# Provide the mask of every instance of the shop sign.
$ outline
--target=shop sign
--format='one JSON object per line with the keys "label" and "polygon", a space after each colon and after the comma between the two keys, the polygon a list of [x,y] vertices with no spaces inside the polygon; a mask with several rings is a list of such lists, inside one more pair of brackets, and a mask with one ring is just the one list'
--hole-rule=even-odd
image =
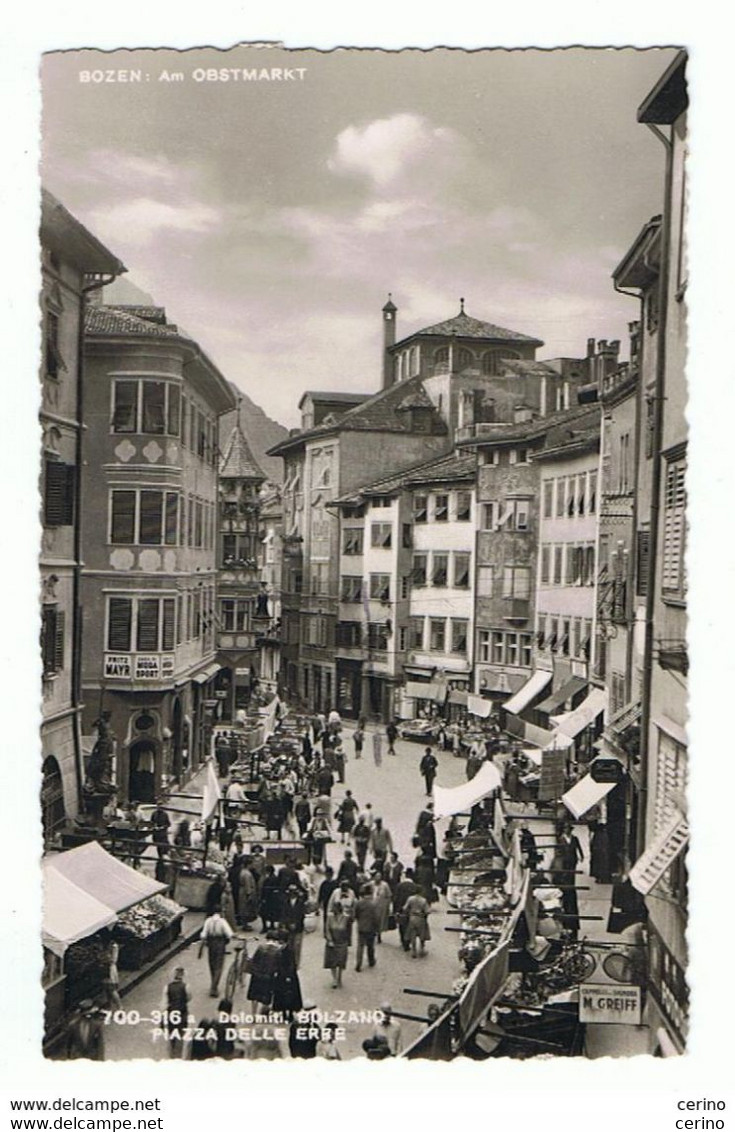
{"label": "shop sign", "polygon": [[641,1025],[641,988],[636,986],[622,986],[610,984],[582,984],[579,990],[579,1019],[581,1023]]}
{"label": "shop sign", "polygon": [[564,792],[565,782],[566,751],[556,750],[543,750],[538,793],[539,800],[546,801],[559,799]]}
{"label": "shop sign", "polygon": [[174,672],[175,662],[174,654],[140,654],[135,657],[135,680],[156,680],[172,676]]}
{"label": "shop sign", "polygon": [[131,657],[128,655],[111,655],[109,654],[105,656],[104,673],[105,678],[125,678],[129,679],[131,676]]}

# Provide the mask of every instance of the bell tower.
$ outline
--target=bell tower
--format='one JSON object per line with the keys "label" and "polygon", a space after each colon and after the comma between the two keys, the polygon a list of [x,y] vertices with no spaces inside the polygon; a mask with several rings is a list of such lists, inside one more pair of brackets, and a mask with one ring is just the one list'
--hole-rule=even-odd
{"label": "bell tower", "polygon": [[382,388],[386,389],[394,383],[394,365],[393,358],[389,351],[390,347],[394,345],[396,340],[396,322],[397,308],[392,301],[392,296],[389,292],[388,300],[382,309],[383,321],[383,356],[382,379]]}

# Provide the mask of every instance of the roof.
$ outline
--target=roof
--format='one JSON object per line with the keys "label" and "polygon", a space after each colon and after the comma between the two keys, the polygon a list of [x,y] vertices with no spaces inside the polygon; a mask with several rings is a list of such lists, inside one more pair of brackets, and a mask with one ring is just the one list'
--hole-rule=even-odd
{"label": "roof", "polygon": [[367,393],[355,393],[339,391],[316,391],[306,390],[298,403],[298,408],[302,407],[303,403],[307,397],[311,398],[312,402],[317,403],[349,404],[354,405],[359,404],[366,400],[374,394]]}
{"label": "roof", "polygon": [[420,464],[373,482],[358,489],[349,496],[337,500],[335,504],[346,505],[354,505],[360,503],[364,497],[389,495],[406,488],[433,483],[473,483],[476,475],[476,460],[473,453],[467,454],[456,451],[449,454]]}
{"label": "roof", "polygon": [[687,58],[686,52],[680,51],[638,108],[637,120],[642,123],[649,123],[662,125],[671,124],[688,108],[688,97],[685,73]]}
{"label": "roof", "polygon": [[[447,435],[448,428],[426,393],[420,374],[411,378],[380,391],[346,412],[333,422],[298,432],[267,451],[269,455],[281,455],[313,438],[345,431],[366,431],[400,433],[409,433],[413,431],[410,415],[401,409],[431,406],[432,414],[431,427],[427,435]],[[411,400],[419,397],[419,401],[411,405]]]}
{"label": "roof", "polygon": [[534,460],[539,460],[563,458],[599,449],[600,439],[600,418],[598,413],[597,424],[589,427],[568,430],[567,436],[558,438],[548,438],[549,442],[545,447],[534,453]]}
{"label": "roof", "polygon": [[259,482],[265,481],[266,477],[254,457],[238,419],[227,442],[220,466],[219,474],[220,478],[245,479],[255,480]]}
{"label": "roof", "polygon": [[41,220],[40,231],[43,244],[61,257],[73,262],[85,273],[119,275],[126,272],[126,266],[111,252],[46,189],[42,187],[41,196]]}
{"label": "roof", "polygon": [[654,252],[660,255],[659,243],[661,224],[661,216],[656,214],[643,227],[621,261],[611,274],[616,286],[630,288],[645,288],[658,276],[658,260],[652,261],[650,257]]}
{"label": "roof", "polygon": [[[551,433],[556,428],[567,428],[591,414],[590,405],[584,404],[561,410],[543,417],[537,417],[529,421],[513,422],[481,423],[478,427],[482,430],[474,435],[458,440],[458,444],[462,447],[514,443],[520,440],[539,438]],[[599,416],[599,405],[595,410]]]}
{"label": "roof", "polygon": [[496,341],[501,342],[516,342],[539,346],[543,345],[542,340],[471,317],[462,309],[458,315],[418,331],[401,340],[393,349],[416,337],[432,336],[439,337],[453,337]]}
{"label": "roof", "polygon": [[[152,308],[113,306],[89,304],[85,316],[85,332],[90,335],[131,336],[166,338],[186,338],[179,331],[177,326],[166,322],[164,308]],[[162,312],[164,321],[159,318]],[[151,312],[149,316],[142,312]]]}

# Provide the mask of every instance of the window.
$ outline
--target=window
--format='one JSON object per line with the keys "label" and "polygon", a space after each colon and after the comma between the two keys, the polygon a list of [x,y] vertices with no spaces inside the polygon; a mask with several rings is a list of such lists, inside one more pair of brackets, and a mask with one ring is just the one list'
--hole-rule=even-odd
{"label": "window", "polygon": [[514,511],[511,522],[511,529],[518,531],[524,531],[528,530],[529,522],[529,500],[516,500],[514,503]]}
{"label": "window", "polygon": [[491,659],[493,663],[501,665],[505,663],[506,652],[505,647],[505,632],[496,630],[492,632],[492,646]]}
{"label": "window", "polygon": [[368,649],[378,651],[387,651],[389,640],[389,631],[387,626],[383,623],[370,622],[368,625]]}
{"label": "window", "polygon": [[370,595],[371,599],[386,602],[390,602],[390,575],[386,574],[370,574]]}
{"label": "window", "polygon": [[323,595],[329,592],[329,562],[312,562],[310,566],[311,595]]}
{"label": "window", "polygon": [[481,508],[481,517],[482,525],[481,529],[486,530],[494,530],[497,522],[498,512],[497,503],[496,501],[484,503]]}
{"label": "window", "polygon": [[428,519],[428,497],[425,495],[415,495],[413,499],[413,509],[414,523],[425,523]]}
{"label": "window", "polygon": [[553,518],[554,488],[554,480],[548,480],[544,482],[543,491],[543,514],[544,518]]}
{"label": "window", "polygon": [[44,526],[48,528],[72,525],[74,520],[74,501],[76,477],[75,466],[57,460],[45,459],[44,491]]}
{"label": "window", "polygon": [[565,486],[566,482],[565,478],[562,477],[556,480],[556,518],[563,518],[566,514]]}
{"label": "window", "polygon": [[559,545],[553,546],[553,585],[562,585],[563,569],[563,547]]}
{"label": "window", "polygon": [[435,372],[444,372],[448,366],[449,358],[449,351],[448,347],[439,347],[434,353],[434,368]]}
{"label": "window", "polygon": [[521,666],[526,667],[531,667],[532,659],[532,639],[531,634],[525,633],[519,634],[519,661]]}
{"label": "window", "polygon": [[61,610],[54,603],[42,606],[41,643],[41,652],[44,677],[50,677],[55,675],[63,669],[65,644],[64,636],[65,630],[65,612]]}
{"label": "window", "polygon": [[[114,382],[112,431],[116,433],[131,433],[178,436],[181,428],[181,396],[179,386],[171,382],[167,382],[141,379],[137,380],[120,379]],[[192,405],[190,416],[193,416],[194,410]]]}
{"label": "window", "polygon": [[401,579],[401,585],[400,589],[401,593],[401,599],[404,600],[408,598],[410,593],[411,581],[410,575],[404,575]]}
{"label": "window", "polygon": [[571,639],[571,625],[570,621],[565,619],[561,623],[561,634],[558,643],[558,650],[564,655],[569,656]]}
{"label": "window", "polygon": [[224,632],[245,632],[249,626],[250,602],[242,599],[222,599],[220,606],[221,627]]}
{"label": "window", "polygon": [[253,539],[251,535],[243,533],[227,534],[222,536],[222,559],[224,567],[242,566],[251,568],[255,566]]}
{"label": "window", "polygon": [[477,576],[477,595],[481,597],[493,597],[493,571],[494,569],[492,565],[483,565],[478,567]]}
{"label": "window", "polygon": [[139,599],[137,603],[137,650],[142,651],[154,651],[158,650],[160,605],[159,599]]}
{"label": "window", "polygon": [[410,549],[412,546],[412,524],[403,522],[401,530],[401,544],[403,549]]}
{"label": "window", "polygon": [[471,493],[468,491],[458,491],[456,494],[456,515],[457,521],[470,521],[471,515]]}
{"label": "window", "polygon": [[658,755],[656,762],[657,779],[656,784],[654,817],[656,833],[660,832],[673,816],[676,809],[682,809],[680,800],[686,788],[686,748],[665,732],[659,730]]}
{"label": "window", "polygon": [[684,599],[685,510],[686,502],[685,486],[686,460],[682,457],[667,463],[664,488],[663,542],[662,555],[662,597],[672,599]]}
{"label": "window", "polygon": [[469,588],[470,558],[470,554],[466,552],[454,552],[454,584],[455,588]]}
{"label": "window", "polygon": [[468,621],[464,619],[451,619],[451,652],[460,655],[466,655],[467,651]]}
{"label": "window", "polygon": [[458,352],[458,366],[459,370],[462,370],[472,366],[474,361],[474,357],[471,351],[465,348],[460,348]]}
{"label": "window", "polygon": [[408,645],[408,649],[420,651],[424,646],[424,617],[412,617],[409,620]]}
{"label": "window", "polygon": [[129,598],[118,598],[110,597],[108,603],[107,649],[112,652],[128,652],[132,650],[132,615],[133,601]]}
{"label": "window", "polygon": [[645,427],[645,453],[647,459],[653,457],[654,444],[655,422],[655,400],[652,394],[647,394],[645,401],[646,408]]}
{"label": "window", "polygon": [[58,379],[59,371],[66,369],[59,347],[59,338],[60,322],[58,314],[48,311],[46,318],[45,345],[45,373],[49,378]]}
{"label": "window", "polygon": [[584,548],[576,546],[568,546],[566,556],[566,576],[565,580],[567,585],[581,585],[583,580],[584,568]]}
{"label": "window", "polygon": [[162,543],[163,494],[158,491],[150,491],[144,490],[140,492],[139,507],[139,543],[145,545],[156,545]]}
{"label": "window", "polygon": [[595,546],[591,544],[584,548],[584,577],[583,584],[586,586],[593,586],[595,582]]}
{"label": "window", "polygon": [[343,538],[342,553],[347,556],[360,555],[363,553],[363,532],[362,528],[348,528],[343,530]]}
{"label": "window", "polygon": [[446,644],[446,623],[444,619],[440,619],[430,618],[430,650],[437,652],[444,652]]}
{"label": "window", "polygon": [[363,580],[361,576],[342,576],[340,593],[342,602],[351,603],[357,603],[362,601]]}
{"label": "window", "polygon": [[648,579],[650,544],[650,534],[648,530],[640,530],[637,532],[636,555],[636,595],[646,597],[648,590]]}
{"label": "window", "polygon": [[433,587],[446,587],[448,583],[448,554],[444,553],[434,553],[432,559],[432,570],[431,583]]}
{"label": "window", "polygon": [[440,493],[434,495],[434,522],[446,522],[448,519],[448,495],[444,493]]}
{"label": "window", "polygon": [[136,542],[136,503],[137,493],[133,491],[111,491],[111,519],[110,540],[113,545],[132,544]]}
{"label": "window", "polygon": [[529,567],[521,566],[505,566],[503,570],[503,598],[512,598],[528,599],[530,595],[530,580],[531,572]]}
{"label": "window", "polygon": [[359,622],[353,621],[347,621],[343,622],[338,622],[336,628],[336,644],[344,648],[358,648],[361,644],[361,626]]}
{"label": "window", "polygon": [[631,485],[630,480],[630,433],[625,433],[620,436],[619,471],[619,478],[618,489],[620,493],[627,493]]}
{"label": "window", "polygon": [[481,663],[491,663],[491,635],[489,630],[480,630],[478,638],[478,647],[479,659]]}
{"label": "window", "polygon": [[541,546],[541,558],[540,577],[541,585],[546,585],[550,584],[550,570],[551,552],[552,548],[548,545]]}
{"label": "window", "polygon": [[568,517],[574,517],[576,510],[576,479],[573,475],[566,478],[566,513]]}
{"label": "window", "polygon": [[422,587],[427,585],[427,572],[428,556],[425,554],[414,554],[413,558],[412,581],[414,587]]}
{"label": "window", "polygon": [[596,496],[597,486],[597,472],[593,471],[589,473],[588,509],[588,513],[591,515],[595,513],[597,500]]}
{"label": "window", "polygon": [[162,650],[167,651],[173,650],[175,646],[176,599],[172,598],[165,598],[162,603],[162,631],[161,646]]}
{"label": "window", "polygon": [[576,477],[576,490],[577,512],[578,516],[583,516],[585,513],[586,501],[586,481],[587,477],[583,474]]}
{"label": "window", "polygon": [[392,541],[392,524],[388,523],[377,523],[373,522],[371,525],[371,546],[374,548],[390,548]]}
{"label": "window", "polygon": [[520,449],[512,448],[509,452],[509,464],[513,465],[518,464],[528,464],[529,461],[528,456],[528,448],[518,448]]}

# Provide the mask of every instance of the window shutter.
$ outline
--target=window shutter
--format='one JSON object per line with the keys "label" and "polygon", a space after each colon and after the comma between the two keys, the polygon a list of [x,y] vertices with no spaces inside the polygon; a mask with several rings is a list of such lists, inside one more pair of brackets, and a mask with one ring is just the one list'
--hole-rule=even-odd
{"label": "window shutter", "polygon": [[64,666],[65,623],[65,612],[57,610],[55,617],[55,624],[53,638],[54,668],[56,672],[63,670]]}
{"label": "window shutter", "polygon": [[175,618],[176,604],[175,599],[163,599],[163,606],[162,650],[169,651],[174,648],[175,638]]}
{"label": "window shutter", "polygon": [[108,649],[112,652],[129,652],[131,648],[132,602],[130,598],[110,598],[108,610]]}
{"label": "window shutter", "polygon": [[140,491],[140,521],[139,542],[143,545],[160,545],[162,540],[162,523],[163,493],[159,491]]}
{"label": "window shutter", "polygon": [[166,492],[165,539],[165,544],[174,546],[177,545],[178,507],[178,495],[174,492]]}
{"label": "window shutter", "polygon": [[180,404],[181,400],[179,387],[174,384],[169,384],[168,389],[168,419],[167,430],[170,436],[179,436],[180,430],[180,417],[181,419]]}
{"label": "window shutter", "polygon": [[650,545],[650,533],[646,530],[639,530],[637,534],[636,563],[636,576],[637,580],[636,591],[637,595],[642,596],[646,596],[648,591],[648,580]]}
{"label": "window shutter", "polygon": [[55,527],[73,524],[74,507],[75,467],[58,460],[46,460],[45,465],[44,509],[44,526],[49,527]]}
{"label": "window shutter", "polygon": [[53,675],[56,670],[55,665],[55,642],[57,607],[53,605],[43,606],[42,613],[41,647],[43,670],[44,676]]}
{"label": "window shutter", "polygon": [[159,599],[138,599],[137,651],[156,651],[158,647],[159,607]]}
{"label": "window shutter", "polygon": [[683,461],[668,464],[665,487],[664,533],[662,576],[662,590],[672,592],[679,592],[682,588],[683,549],[685,524],[685,465]]}
{"label": "window shutter", "polygon": [[132,491],[113,491],[111,505],[111,542],[115,545],[133,544],[135,540],[135,503],[136,493]]}

